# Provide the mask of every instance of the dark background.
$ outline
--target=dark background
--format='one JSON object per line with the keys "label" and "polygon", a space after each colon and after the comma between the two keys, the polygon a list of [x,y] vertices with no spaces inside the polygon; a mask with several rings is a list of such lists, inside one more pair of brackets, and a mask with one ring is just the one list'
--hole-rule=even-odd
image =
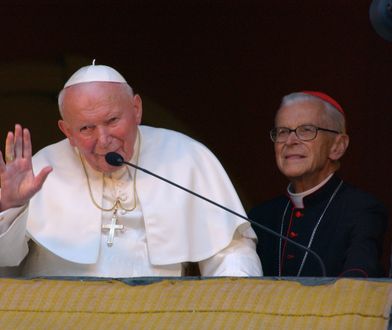
{"label": "dark background", "polygon": [[[3,1],[0,5],[0,140],[4,141],[6,134],[16,121],[31,129],[35,151],[47,144],[62,139],[56,124],[58,118],[56,100],[57,93],[73,71],[83,65],[89,65],[94,57],[98,64],[106,64],[118,69],[144,100],[144,123],[183,131],[207,145],[223,163],[238,191],[246,209],[283,191],[287,183],[275,167],[272,144],[267,134],[273,123],[273,116],[282,96],[293,91],[308,89],[325,91],[337,99],[346,111],[351,143],[339,172],[346,180],[374,194],[390,208],[392,204],[391,188],[392,184],[390,161],[391,155],[392,98],[390,77],[392,72],[392,44],[385,41],[372,29],[369,19],[369,0],[236,1],[111,1],[104,2],[49,2]],[[389,253],[389,241],[384,245]]]}

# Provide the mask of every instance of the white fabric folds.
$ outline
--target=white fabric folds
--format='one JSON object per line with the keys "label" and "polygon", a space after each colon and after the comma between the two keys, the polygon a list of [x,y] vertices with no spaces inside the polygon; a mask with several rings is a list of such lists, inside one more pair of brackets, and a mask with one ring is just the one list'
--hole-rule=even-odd
{"label": "white fabric folds", "polygon": [[[166,265],[190,261],[195,262],[209,258],[230,244],[237,229],[242,236],[256,239],[256,237],[248,222],[234,215],[152,176],[139,170],[137,177],[136,188],[144,217],[150,261],[154,265]],[[47,179],[41,191],[30,200],[27,228],[29,236],[36,242],[62,258],[77,263],[95,263],[98,259],[101,231],[101,211],[92,204],[89,194],[86,178],[76,152],[66,139],[56,144],[46,147],[34,156],[34,169],[36,173],[45,166],[50,165],[55,169]],[[245,215],[242,205],[224,169],[212,153],[200,143],[180,133],[139,125],[141,136],[141,151],[139,161],[140,166],[198,193],[239,213]],[[102,196],[102,179],[96,178],[91,181],[95,196]]]}

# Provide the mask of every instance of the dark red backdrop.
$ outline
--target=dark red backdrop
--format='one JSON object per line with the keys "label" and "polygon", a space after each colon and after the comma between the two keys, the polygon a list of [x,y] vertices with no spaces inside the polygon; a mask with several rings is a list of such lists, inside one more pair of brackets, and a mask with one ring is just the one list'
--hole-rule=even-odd
{"label": "dark red backdrop", "polygon": [[[4,68],[8,64],[37,62],[61,64],[67,56],[80,56],[116,67],[143,97],[149,98],[171,112],[193,132],[193,136],[208,145],[220,159],[232,178],[247,209],[258,202],[272,197],[285,189],[286,182],[276,170],[268,134],[281,96],[292,91],[307,89],[323,90],[335,97],[346,110],[351,138],[350,148],[344,159],[341,174],[349,181],[377,195],[389,208],[392,204],[390,166],[392,117],[390,113],[392,102],[391,84],[392,62],[392,44],[383,40],[372,30],[368,17],[368,9],[371,1],[358,0],[244,1],[115,1],[102,5],[97,2],[80,4],[55,4],[50,1],[19,5],[14,1],[0,6],[1,13],[0,28],[1,42],[0,63]],[[57,113],[53,118],[36,116],[26,124],[32,127],[37,141],[36,148],[60,138],[60,133],[46,129],[55,124]],[[1,108],[0,134],[3,141],[14,114]],[[59,77],[62,84],[66,77]],[[27,75],[24,79],[33,79]]]}

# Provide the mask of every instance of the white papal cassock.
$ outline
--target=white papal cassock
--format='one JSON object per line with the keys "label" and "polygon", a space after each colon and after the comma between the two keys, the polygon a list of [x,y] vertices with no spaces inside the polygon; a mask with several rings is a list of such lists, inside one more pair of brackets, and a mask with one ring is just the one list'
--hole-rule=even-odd
{"label": "white papal cassock", "polygon": [[[110,175],[104,175],[87,166],[88,176],[95,200],[105,208],[110,208],[118,197],[128,208],[137,197],[136,209],[132,211],[119,210],[119,223],[124,225],[124,231],[116,233],[112,247],[107,246],[107,233],[102,232],[102,225],[110,223],[113,212],[102,211],[94,205],[89,194],[87,178],[78,153],[66,139],[43,149],[33,157],[34,173],[49,165],[54,169],[45,182],[43,188],[30,200],[29,205],[0,213],[0,262],[0,266],[18,266],[28,253],[21,275],[32,276],[52,276],[57,275],[123,277],[146,276],[182,276],[184,263],[198,262],[203,276],[262,276],[260,261],[255,251],[255,234],[246,221],[143,172],[138,170],[135,178],[134,168],[122,167]],[[202,144],[180,133],[139,125],[140,135],[139,166],[175,182],[239,213],[245,215],[242,205],[226,173],[214,155]],[[137,196],[133,195],[133,182],[136,178]]]}

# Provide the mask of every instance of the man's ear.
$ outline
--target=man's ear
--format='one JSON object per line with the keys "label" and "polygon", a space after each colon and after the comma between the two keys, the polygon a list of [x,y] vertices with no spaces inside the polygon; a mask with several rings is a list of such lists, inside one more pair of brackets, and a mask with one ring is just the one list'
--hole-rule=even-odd
{"label": "man's ear", "polygon": [[137,94],[135,94],[133,98],[133,104],[136,118],[138,126],[141,122],[142,118],[142,101],[141,97]]}
{"label": "man's ear", "polygon": [[72,146],[75,146],[75,143],[74,143],[71,131],[68,125],[65,121],[60,119],[58,122],[58,126],[59,128],[63,133],[69,140]]}
{"label": "man's ear", "polygon": [[349,144],[349,136],[346,134],[338,134],[340,135],[336,136],[335,140],[331,147],[329,155],[329,158],[334,161],[338,160],[343,156],[347,149]]}

